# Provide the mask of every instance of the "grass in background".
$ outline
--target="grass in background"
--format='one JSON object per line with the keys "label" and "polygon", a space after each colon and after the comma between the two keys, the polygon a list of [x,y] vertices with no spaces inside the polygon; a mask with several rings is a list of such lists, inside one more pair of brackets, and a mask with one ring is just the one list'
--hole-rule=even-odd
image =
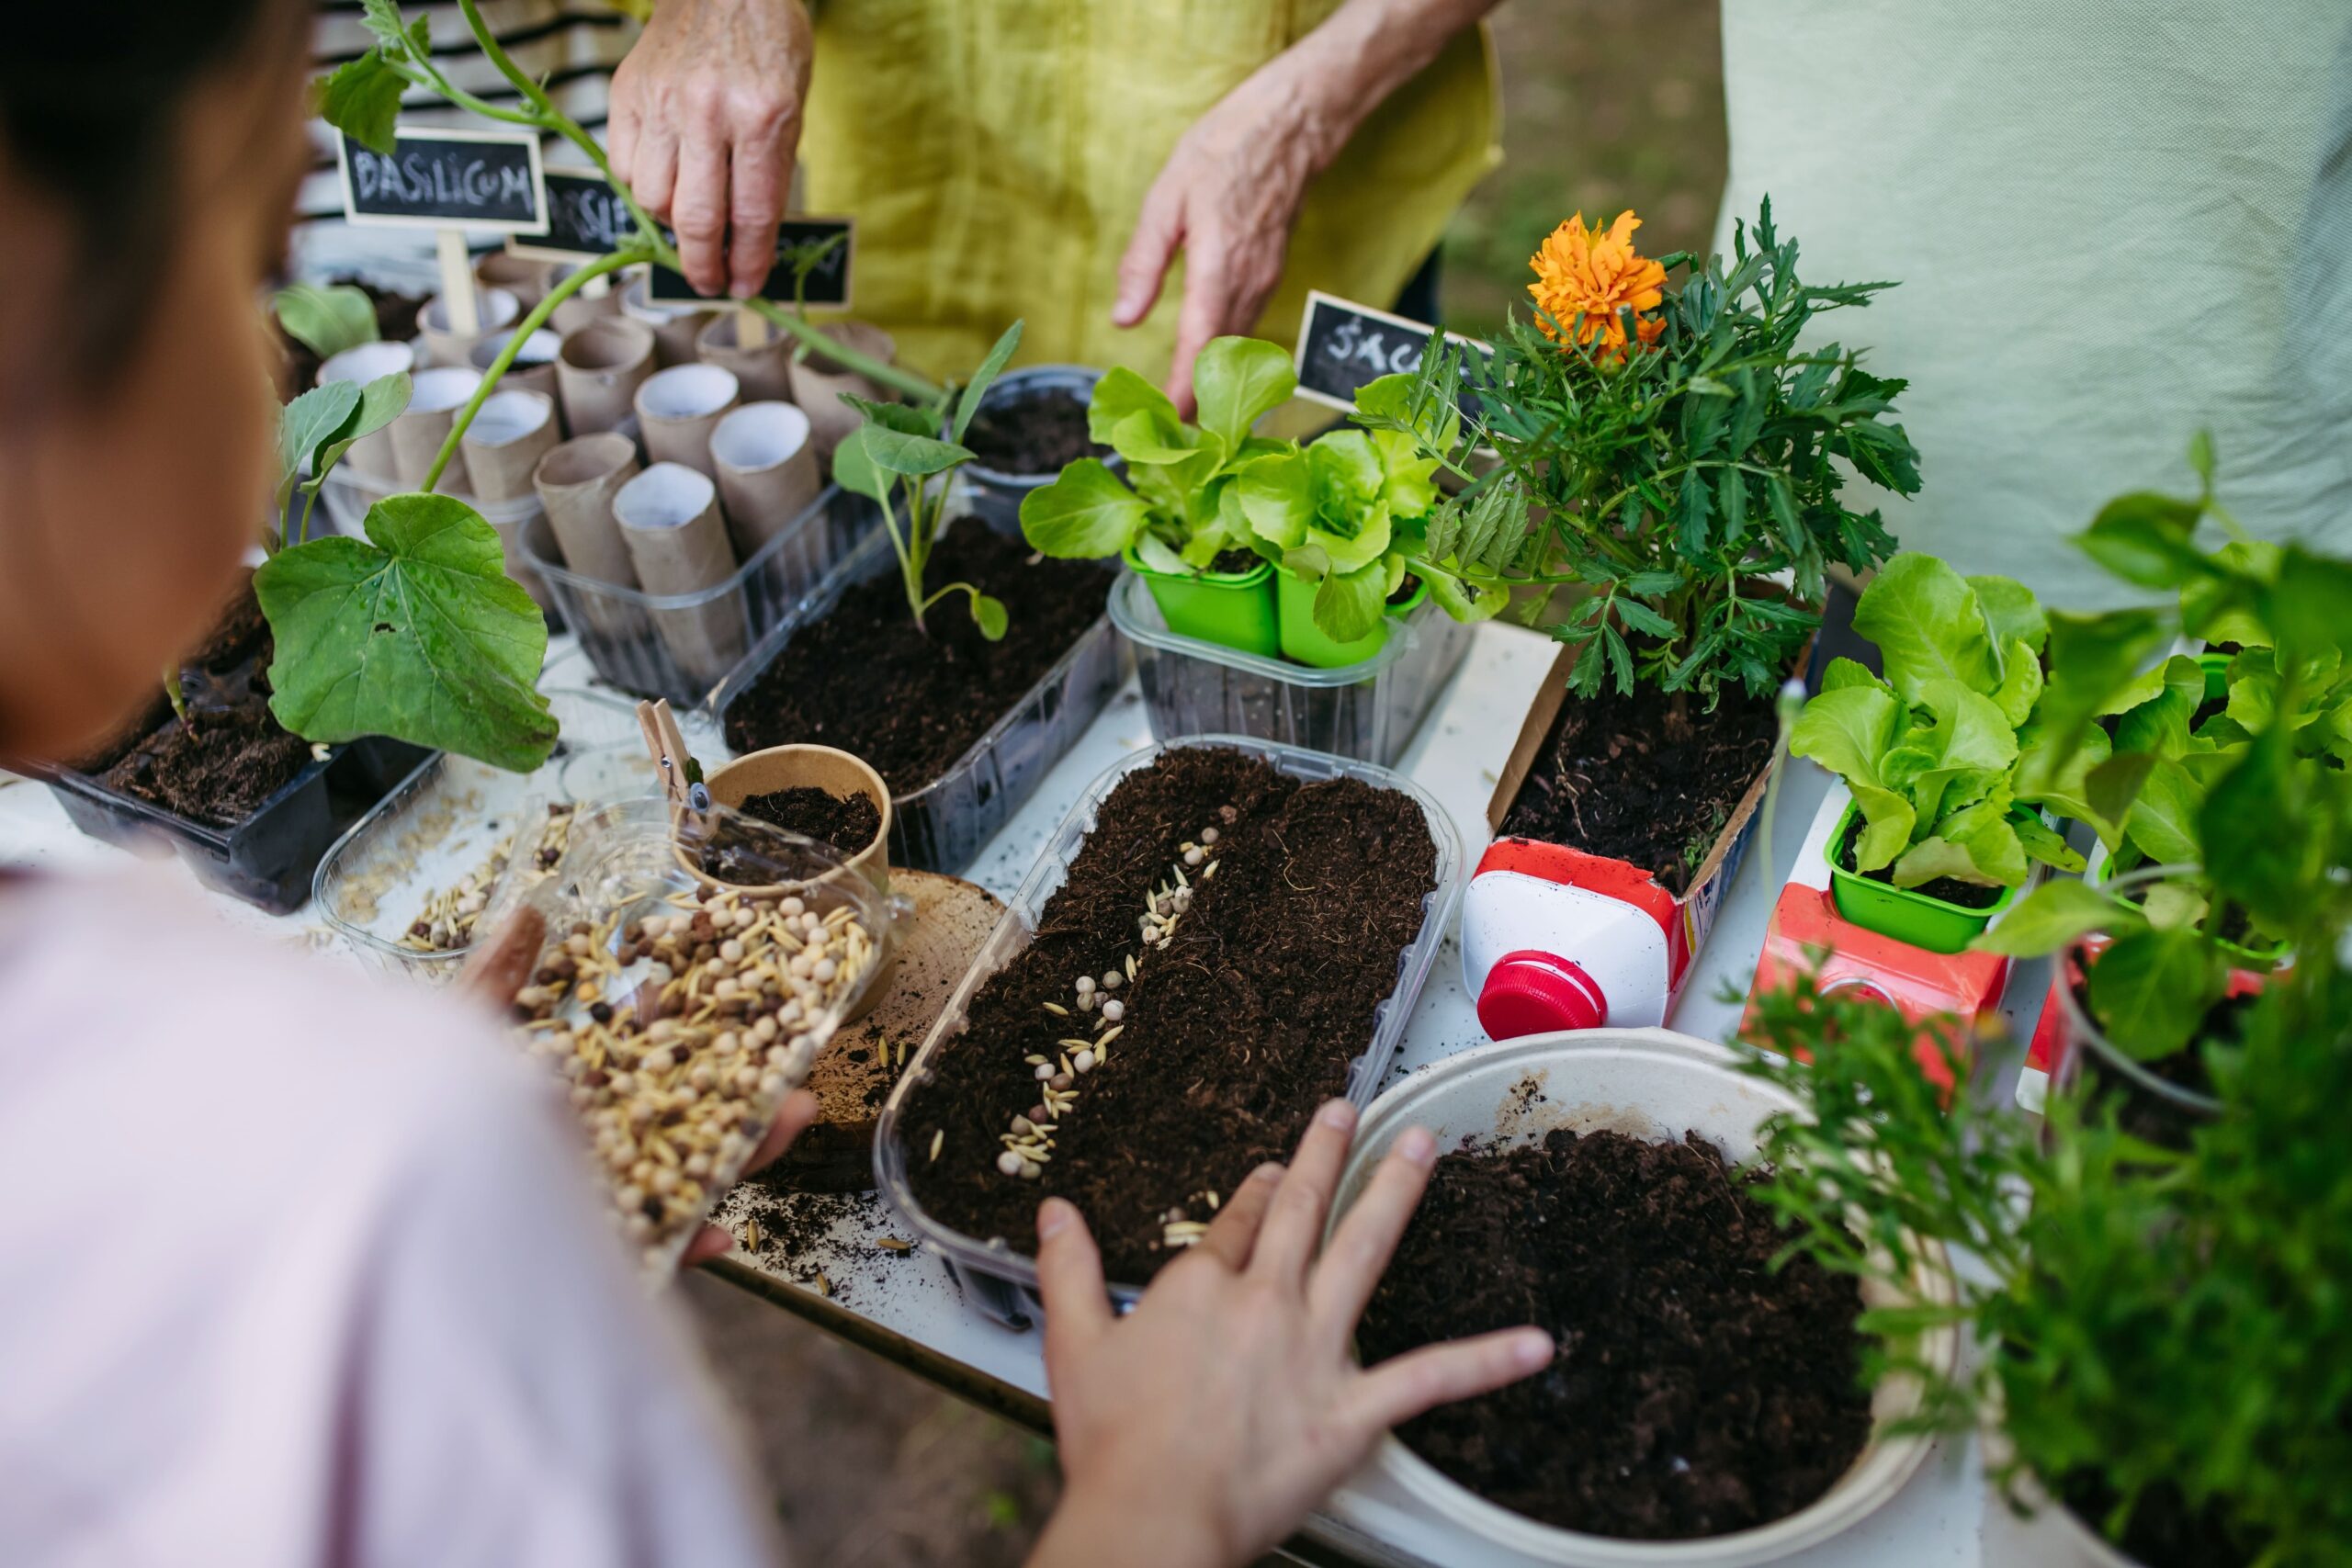
{"label": "grass in background", "polygon": [[1510,310],[1527,305],[1528,260],[1544,235],[1575,211],[1603,222],[1629,206],[1645,220],[1637,243],[1645,255],[1708,248],[1727,168],[1717,0],[1509,0],[1492,15],[1504,104],[1504,164],[1476,191],[1449,228],[1443,243],[1442,299],[1446,325],[1475,335],[1492,331]]}

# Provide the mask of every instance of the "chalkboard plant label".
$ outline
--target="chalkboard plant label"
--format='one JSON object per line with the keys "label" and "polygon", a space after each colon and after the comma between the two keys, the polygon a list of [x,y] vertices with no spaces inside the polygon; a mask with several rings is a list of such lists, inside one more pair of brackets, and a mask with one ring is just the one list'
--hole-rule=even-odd
{"label": "chalkboard plant label", "polygon": [[548,230],[548,198],[537,136],[527,132],[465,131],[413,130],[398,131],[389,152],[362,144],[347,132],[338,137],[346,217],[356,224],[496,230],[517,234],[544,234]]}
{"label": "chalkboard plant label", "polygon": [[[851,305],[851,269],[854,243],[854,221],[846,218],[805,218],[786,220],[780,225],[774,265],[762,288],[761,299],[798,309],[847,310]],[[651,270],[648,297],[655,303],[708,304],[710,299],[697,292],[679,270],[657,264]]]}
{"label": "chalkboard plant label", "polygon": [[[1342,411],[1354,412],[1359,389],[1384,376],[1418,374],[1436,328],[1317,290],[1309,293],[1297,340],[1295,362],[1300,396]],[[1444,333],[1446,340],[1487,357],[1487,346],[1460,334]]]}
{"label": "chalkboard plant label", "polygon": [[506,248],[514,254],[570,262],[600,257],[623,248],[636,236],[637,224],[625,201],[604,176],[591,170],[547,169],[544,175],[548,224],[543,235],[510,238]]}

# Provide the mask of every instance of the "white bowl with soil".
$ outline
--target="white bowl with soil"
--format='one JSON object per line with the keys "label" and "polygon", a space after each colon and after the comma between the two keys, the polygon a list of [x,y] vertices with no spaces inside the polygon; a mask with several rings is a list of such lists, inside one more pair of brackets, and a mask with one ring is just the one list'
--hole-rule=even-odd
{"label": "white bowl with soil", "polygon": [[[1417,1282],[1430,1277],[1431,1252],[1460,1249],[1473,1228],[1446,1219],[1456,1151],[1634,1151],[1663,1144],[1686,1165],[1693,1153],[1672,1141],[1694,1132],[1733,1166],[1753,1155],[1761,1122],[1797,1104],[1781,1091],[1739,1071],[1734,1050],[1663,1029],[1612,1029],[1528,1036],[1453,1055],[1388,1090],[1366,1112],[1334,1204],[1334,1226],[1396,1137],[1409,1125],[1429,1127],[1446,1154],[1413,1230],[1367,1312],[1359,1341],[1379,1353],[1408,1348],[1382,1341],[1409,1329]],[[1699,1565],[1730,1568],[1775,1561],[1848,1529],[1890,1499],[1926,1459],[1930,1438],[1890,1434],[1889,1427],[1917,1411],[1920,1392],[1915,1380],[1888,1378],[1862,1409],[1842,1410],[1860,1448],[1818,1494],[1785,1514],[1713,1535],[1651,1529],[1648,1540],[1567,1529],[1487,1499],[1414,1450],[1419,1422],[1385,1438],[1370,1464],[1439,1519],[1543,1562],[1618,1568]],[[1707,1506],[1767,1491],[1753,1474],[1706,1476],[1684,1456],[1702,1434],[1657,1426],[1678,1411],[1678,1390],[1661,1380],[1656,1402],[1637,1407],[1651,1427],[1645,1464],[1629,1463],[1565,1506],[1612,1515],[1645,1483],[1668,1501],[1689,1475],[1692,1488],[1719,1479]],[[1608,1337],[1634,1323],[1649,1332],[1657,1322],[1621,1312],[1611,1319],[1544,1325],[1556,1333],[1574,1327],[1553,1368],[1522,1388],[1565,1414],[1570,1398],[1589,1398],[1592,1381],[1615,1375]],[[1507,1324],[1470,1320],[1478,1271],[1454,1267],[1437,1310],[1458,1314],[1445,1332],[1461,1335]],[[1771,1351],[1744,1336],[1760,1329],[1761,1298],[1721,1317],[1717,1338],[1742,1336],[1732,1359],[1768,1362]],[[1610,1443],[1611,1434],[1596,1425],[1568,1437],[1555,1418],[1529,1434],[1529,1453]],[[1928,1363],[1950,1370],[1959,1354],[1957,1334],[1944,1328],[1906,1348]],[[1725,1388],[1702,1382],[1683,1388],[1688,1408],[1726,1422]],[[1939,1248],[1928,1251],[1938,1268],[1917,1280],[1917,1300],[1948,1301],[1951,1286]],[[1691,1194],[1688,1172],[1661,1165],[1643,1167],[1664,1179],[1644,1192]],[[1662,1278],[1684,1258],[1666,1247],[1640,1263],[1639,1279]],[[1768,1289],[1810,1264],[1772,1274],[1751,1261],[1745,1266],[1751,1285]],[[1734,1202],[1730,1225],[1754,1237],[1738,1195],[1726,1190],[1703,1203]],[[1603,1246],[1599,1226],[1550,1233],[1580,1247]],[[1704,1309],[1696,1296],[1660,1302],[1676,1317]],[[1543,1230],[1514,1212],[1508,1233],[1516,1239]],[[1425,1416],[1469,1419],[1477,1401]],[[1843,1280],[1822,1276],[1791,1286],[1814,1291]],[[1864,1286],[1860,1306],[1894,1304]],[[1693,1168],[1708,1179],[1718,1167],[1702,1153]],[[1641,1452],[1629,1418],[1619,1440]],[[1490,1256],[1487,1273],[1499,1275],[1508,1261]],[[1687,1380],[1694,1369],[1687,1362],[1670,1370]],[[1636,1189],[1603,1181],[1610,1195]]]}

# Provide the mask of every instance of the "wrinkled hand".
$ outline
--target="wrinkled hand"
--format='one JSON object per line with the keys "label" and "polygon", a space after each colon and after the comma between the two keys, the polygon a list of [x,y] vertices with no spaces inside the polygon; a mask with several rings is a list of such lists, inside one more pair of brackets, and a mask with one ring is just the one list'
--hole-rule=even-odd
{"label": "wrinkled hand", "polygon": [[[547,935],[545,919],[537,909],[521,904],[493,933],[476,943],[466,958],[456,982],[457,992],[504,1018],[516,992],[527,983]],[[746,1165],[743,1175],[754,1173],[779,1156],[795,1138],[816,1122],[820,1111],[817,1099],[805,1089],[787,1095],[768,1132]],[[681,1260],[682,1270],[729,1252],[735,1241],[730,1232],[706,1224],[689,1244]]]}
{"label": "wrinkled hand", "polygon": [[1311,176],[1323,164],[1332,137],[1289,56],[1262,68],[1226,96],[1182,136],[1147,196],[1133,236],[1119,265],[1114,323],[1133,327],[1151,310],[1177,248],[1185,254],[1185,278],[1175,346],[1165,390],[1188,418],[1194,410],[1192,370],[1196,355],[1216,336],[1250,333],[1283,273],[1291,230]]}
{"label": "wrinkled hand", "polygon": [[801,0],[662,0],[638,42],[613,74],[608,137],[610,163],[640,202],[674,229],[684,276],[704,295],[755,296],[773,264],[777,224],[785,212],[810,73],[812,31]]}
{"label": "wrinkled hand", "polygon": [[1031,1568],[1116,1561],[1154,1566],[1246,1562],[1273,1545],[1364,1458],[1385,1429],[1436,1404],[1485,1393],[1540,1370],[1553,1355],[1548,1336],[1528,1327],[1422,1348],[1365,1371],[1354,1365],[1350,1346],[1354,1326],[1425,1189],[1437,1149],[1426,1130],[1408,1129],[1397,1140],[1318,1259],[1315,1253],[1356,1119],[1352,1106],[1336,1100],[1320,1111],[1289,1169],[1268,1164],[1229,1196],[1199,1245],[1163,1269],[1135,1312],[1119,1321],[1108,1304],[1099,1253],[1078,1211],[1057,1198],[1040,1207],[1038,1269],[1046,1310],[1045,1352],[1067,1493]]}

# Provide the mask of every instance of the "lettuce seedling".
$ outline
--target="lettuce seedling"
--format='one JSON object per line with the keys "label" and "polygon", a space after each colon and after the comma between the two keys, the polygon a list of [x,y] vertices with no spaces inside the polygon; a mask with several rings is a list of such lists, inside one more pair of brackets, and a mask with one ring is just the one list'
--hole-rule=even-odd
{"label": "lettuce seedling", "polygon": [[1243,468],[1263,457],[1295,453],[1295,444],[1251,435],[1256,420],[1291,397],[1297,381],[1288,356],[1272,344],[1230,335],[1211,341],[1196,359],[1193,381],[1200,422],[1182,422],[1169,397],[1132,370],[1115,367],[1096,383],[1088,412],[1092,440],[1114,448],[1126,464],[1125,479],[1098,458],[1079,458],[1023,500],[1020,515],[1023,534],[1035,549],[1056,558],[1102,558],[1132,549],[1148,569],[1170,573],[1201,572],[1227,550],[1253,548],[1254,535],[1235,483]]}
{"label": "lettuce seedling", "polygon": [[[988,641],[1001,639],[1009,623],[1004,604],[968,582],[956,581],[927,592],[925,579],[949,497],[948,475],[976,455],[960,443],[985,394],[1018,346],[1023,325],[1017,321],[1000,339],[963,392],[950,422],[946,440],[938,439],[935,423],[919,409],[844,396],[866,419],[844,439],[833,456],[833,478],[844,489],[875,501],[882,509],[885,526],[899,560],[908,604],[918,630],[923,629],[925,614],[937,601],[957,592],[967,595],[972,620]],[[895,491],[903,505],[903,518],[891,501]]]}
{"label": "lettuce seedling", "polygon": [[1791,753],[1813,759],[1847,780],[1866,825],[1853,846],[1851,869],[1864,874],[1891,867],[1894,885],[1911,888],[1944,876],[1983,886],[2020,886],[2035,861],[2072,871],[2084,863],[2035,809],[2040,796],[2018,790],[2015,771],[2043,682],[2040,660],[2047,622],[2031,592],[2000,576],[1964,579],[1937,558],[1906,552],[1892,558],[1860,597],[1854,627],[1881,649],[1883,680],[1850,660],[1835,660],[1789,736]]}
{"label": "lettuce seedling", "polygon": [[1435,461],[1419,456],[1412,439],[1389,432],[1344,431],[1329,432],[1305,447],[1272,454],[1249,461],[1238,477],[1238,501],[1261,550],[1291,574],[1318,583],[1312,614],[1319,630],[1341,642],[1367,637],[1379,624],[1386,601],[1405,578],[1408,557],[1425,543],[1425,517],[1436,501]]}

